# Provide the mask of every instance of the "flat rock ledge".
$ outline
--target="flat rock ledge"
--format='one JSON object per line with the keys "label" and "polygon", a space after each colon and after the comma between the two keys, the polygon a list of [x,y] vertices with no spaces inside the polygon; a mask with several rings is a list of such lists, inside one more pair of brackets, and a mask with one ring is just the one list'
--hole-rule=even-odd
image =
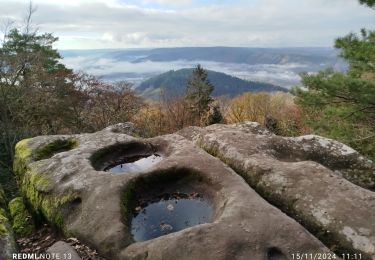
{"label": "flat rock ledge", "polygon": [[78,254],[74,249],[73,247],[72,247],[67,243],[63,241],[59,241],[55,243],[45,251],[49,254],[50,259],[57,258],[73,260],[81,260],[81,259]]}
{"label": "flat rock ledge", "polygon": [[[14,169],[20,182],[22,193],[32,207],[35,214],[39,214],[69,237],[76,237],[83,242],[98,250],[99,254],[107,259],[225,259],[280,260],[293,259],[292,254],[301,253],[331,253],[329,249],[299,223],[265,200],[235,172],[220,160],[210,155],[182,136],[177,134],[148,139],[138,139],[123,133],[116,128],[108,128],[97,133],[68,136],[42,136],[21,141],[17,144]],[[212,216],[207,222],[149,240],[137,242],[132,235],[131,225],[133,204],[136,199],[147,193],[155,196],[159,190],[172,191],[177,188],[196,191],[209,199],[213,211]],[[312,167],[303,170],[311,174],[330,173],[333,179],[341,181],[346,198],[336,206],[350,211],[350,207],[360,208],[367,218],[361,222],[367,224],[360,230],[353,224],[359,221],[356,216],[352,219],[341,217],[346,222],[343,236],[352,239],[348,244],[353,244],[366,249],[367,255],[371,254],[374,227],[369,224],[373,216],[369,209],[366,212],[362,205],[372,206],[374,202],[372,192],[359,188],[325,168],[317,164],[302,162]],[[130,158],[159,154],[163,159],[149,168],[122,174],[105,171],[114,161],[125,154]],[[281,188],[289,183],[288,172],[281,171],[280,175],[272,174],[272,165],[267,165],[269,176],[270,181],[264,185],[270,193],[287,195]],[[320,210],[327,209],[314,205],[316,196],[321,196],[322,184],[312,196],[298,190],[299,196],[311,199],[308,206],[300,204],[297,208],[304,206],[306,211],[310,209],[311,205],[315,207],[314,215],[328,225],[334,221],[326,216],[332,216]],[[331,205],[331,200],[341,195],[336,194],[334,189],[331,196],[324,197],[323,205]],[[295,164],[295,173],[299,169],[298,164],[284,162],[292,171]],[[280,183],[276,190],[273,185],[272,179]],[[314,183],[315,177],[311,175],[307,181]],[[295,183],[303,182],[302,178],[296,177]],[[203,132],[200,139],[205,140],[204,130],[198,129]],[[360,196],[362,201],[351,200]],[[255,138],[262,135],[247,134]],[[294,201],[290,200],[292,206]]]}
{"label": "flat rock ledge", "polygon": [[270,203],[280,208],[284,212],[295,219],[333,250],[340,253],[361,254],[363,259],[375,260],[375,201],[374,182],[375,170],[373,163],[349,147],[336,141],[313,135],[290,138],[273,135],[256,123],[251,122],[235,125],[213,125],[205,128],[191,127],[181,130],[179,134],[189,139],[209,153],[219,158],[242,176],[251,187]]}

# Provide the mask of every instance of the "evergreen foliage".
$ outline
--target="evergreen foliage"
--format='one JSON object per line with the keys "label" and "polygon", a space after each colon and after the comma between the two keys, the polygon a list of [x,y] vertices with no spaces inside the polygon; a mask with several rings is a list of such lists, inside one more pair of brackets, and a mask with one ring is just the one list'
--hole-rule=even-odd
{"label": "evergreen foliage", "polygon": [[366,5],[370,7],[375,7],[375,0],[359,0],[360,3],[364,5]]}
{"label": "evergreen foliage", "polygon": [[[348,71],[344,73],[337,72],[331,69],[314,74],[310,74],[306,73],[302,74],[302,81],[307,90],[295,88],[294,92],[298,97],[297,102],[308,112],[310,124],[316,133],[344,142],[372,158],[375,158],[375,146],[374,142],[375,138],[375,31],[362,29],[360,34],[356,34],[352,33],[336,40],[335,47],[341,50],[340,56],[348,62],[349,66]],[[359,1],[370,6],[374,6],[375,1]]]}
{"label": "evergreen foliage", "polygon": [[222,123],[224,122],[224,118],[220,110],[220,107],[217,105],[213,105],[215,106],[212,106],[209,113],[208,112],[207,123],[206,121],[207,125],[209,125]]}
{"label": "evergreen foliage", "polygon": [[197,65],[189,79],[186,89],[186,96],[185,98],[188,104],[190,109],[194,115],[200,119],[205,113],[209,111],[209,106],[213,99],[210,94],[214,91],[214,87],[207,78],[207,72],[203,69],[201,65]]}
{"label": "evergreen foliage", "polygon": [[58,53],[52,46],[57,39],[50,34],[38,34],[27,30],[23,33],[17,29],[13,29],[7,34],[3,45],[0,49],[0,115],[1,129],[4,134],[3,139],[9,154],[13,157],[12,152],[15,141],[25,136],[32,126],[39,130],[37,133],[45,126],[50,129],[54,128],[53,118],[63,111],[63,101],[68,98],[64,95],[69,87],[66,77],[71,71],[67,69],[59,61],[60,57]]}

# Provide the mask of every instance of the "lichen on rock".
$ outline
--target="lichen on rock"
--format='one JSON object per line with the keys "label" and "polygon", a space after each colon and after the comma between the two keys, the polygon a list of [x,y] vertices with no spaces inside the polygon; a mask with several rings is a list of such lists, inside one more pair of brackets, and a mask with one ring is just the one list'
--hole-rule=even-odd
{"label": "lichen on rock", "polygon": [[227,164],[245,179],[249,185],[268,201],[298,221],[311,232],[328,246],[339,253],[354,253],[361,254],[364,259],[375,259],[375,195],[373,191],[375,182],[375,167],[373,163],[349,147],[334,140],[312,135],[293,138],[260,133],[258,125],[247,124],[247,128],[255,127],[255,130],[245,130],[243,124],[237,125],[215,125],[204,128],[184,129],[178,133],[193,141],[202,148]]}

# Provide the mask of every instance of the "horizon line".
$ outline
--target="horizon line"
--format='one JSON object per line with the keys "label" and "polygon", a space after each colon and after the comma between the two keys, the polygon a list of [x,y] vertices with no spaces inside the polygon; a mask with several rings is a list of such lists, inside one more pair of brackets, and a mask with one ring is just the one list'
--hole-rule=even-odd
{"label": "horizon line", "polygon": [[335,47],[329,46],[298,46],[276,47],[255,47],[233,46],[179,46],[175,47],[171,46],[173,47],[134,47],[112,48],[65,48],[55,48],[61,51],[71,51],[76,50],[83,51],[88,50],[86,51],[95,50],[141,50],[164,49],[195,48],[234,48],[241,49],[239,48],[246,49],[301,49],[305,48],[310,49],[316,48],[314,49],[324,49],[322,48],[336,49]]}

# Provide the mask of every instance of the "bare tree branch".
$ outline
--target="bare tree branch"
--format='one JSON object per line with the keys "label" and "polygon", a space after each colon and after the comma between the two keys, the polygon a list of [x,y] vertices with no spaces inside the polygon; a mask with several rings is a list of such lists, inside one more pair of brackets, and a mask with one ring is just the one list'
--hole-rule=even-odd
{"label": "bare tree branch", "polygon": [[9,18],[8,18],[4,20],[3,20],[1,24],[1,30],[3,34],[3,39],[1,40],[2,46],[5,43],[9,32],[13,27],[15,23],[15,22]]}
{"label": "bare tree branch", "polygon": [[32,17],[35,12],[36,12],[37,8],[33,5],[32,1],[30,1],[29,4],[27,12],[24,19],[24,32],[26,35],[35,34],[38,30],[36,27],[34,31],[32,31],[33,27]]}

